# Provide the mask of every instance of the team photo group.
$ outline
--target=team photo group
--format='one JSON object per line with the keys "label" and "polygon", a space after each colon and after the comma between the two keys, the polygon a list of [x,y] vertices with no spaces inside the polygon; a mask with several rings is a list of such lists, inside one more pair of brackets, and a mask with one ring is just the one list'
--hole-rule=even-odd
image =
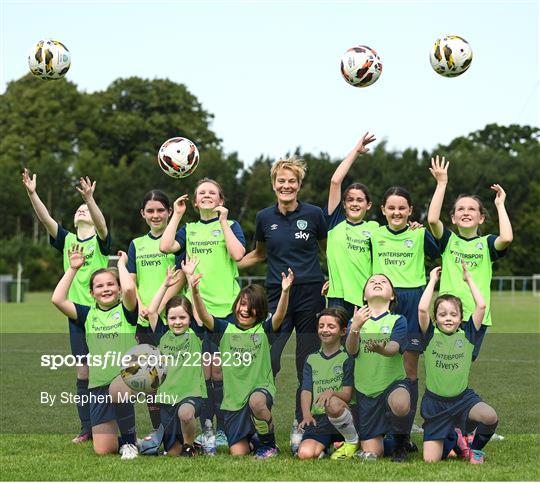
{"label": "team photo group", "polygon": [[[421,416],[423,435],[422,457],[427,463],[458,457],[477,465],[484,462],[485,448],[499,424],[496,410],[469,386],[469,374],[494,317],[490,309],[491,265],[505,255],[513,239],[512,226],[505,207],[506,193],[501,185],[492,184],[493,200],[482,200],[472,192],[456,197],[449,214],[441,213],[447,185],[452,182],[452,163],[437,155],[425,171],[434,188],[431,200],[415,200],[414,188],[363,185],[360,180],[345,187],[344,179],[359,156],[367,152],[376,137],[366,132],[331,176],[326,206],[316,206],[302,201],[302,183],[309,166],[296,156],[276,160],[268,173],[276,203],[257,212],[254,240],[247,240],[238,221],[229,219],[227,205],[236,202],[223,192],[218,179],[200,178],[193,194],[177,193],[175,202],[152,185],[140,203],[140,214],[150,229],[117,253],[111,253],[112,234],[99,205],[99,181],[81,177],[78,188],[83,202],[75,211],[72,232],[53,219],[39,196],[38,174],[23,170],[22,181],[36,215],[48,232],[51,245],[62,254],[65,273],[52,293],[52,302],[68,319],[71,353],[81,361],[76,368],[77,408],[81,428],[73,443],[91,442],[96,455],[119,453],[124,460],[142,455],[197,456],[228,452],[231,456],[253,455],[257,459],[276,457],[290,448],[277,447],[274,427],[290,427],[291,422],[273,419],[272,406],[279,398],[295,399],[295,418],[291,432],[291,450],[299,459],[374,460],[385,457],[404,463],[411,452],[420,451],[410,437],[416,415]],[[91,357],[113,353],[125,354],[142,345],[150,346],[168,361],[165,368],[142,368],[150,379],[146,406],[154,431],[147,435],[136,434],[135,405],[125,397],[138,391],[130,379],[135,371],[117,364],[92,364]],[[293,331],[296,336],[295,363],[298,385],[276,392],[275,378],[281,370],[282,353]],[[265,285],[238,283],[244,269],[266,263]],[[493,204],[499,224],[498,234],[483,234],[487,203]],[[413,221],[415,206],[429,203],[426,226]],[[381,210],[386,222],[382,225],[368,219],[369,210]],[[419,395],[420,362],[425,365],[425,392]],[[190,203],[200,218],[187,223],[184,217]]]}

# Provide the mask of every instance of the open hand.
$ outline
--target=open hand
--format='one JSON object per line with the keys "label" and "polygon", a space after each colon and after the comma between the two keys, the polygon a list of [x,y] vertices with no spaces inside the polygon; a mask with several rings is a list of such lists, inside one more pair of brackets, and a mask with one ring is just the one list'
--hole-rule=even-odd
{"label": "open hand", "polygon": [[359,155],[363,154],[369,151],[369,148],[366,148],[367,145],[375,141],[376,139],[374,135],[369,133],[370,132],[366,132],[358,142],[354,148],[355,152]]}
{"label": "open hand", "polygon": [[80,186],[76,187],[85,202],[89,201],[93,196],[95,189],[96,185],[96,181],[92,182],[89,177],[81,177],[79,182]]}
{"label": "open hand", "polygon": [[37,184],[36,180],[37,174],[36,176],[35,172],[31,178],[27,168],[24,168],[22,175],[22,180],[28,193],[31,194],[35,193]]}
{"label": "open hand", "polygon": [[294,280],[294,274],[290,267],[289,269],[288,267],[288,274],[286,275],[282,271],[281,275],[282,279],[282,291],[287,292],[288,292]]}
{"label": "open hand", "polygon": [[436,179],[437,183],[441,183],[446,184],[448,181],[448,170],[449,162],[445,162],[445,158],[443,155],[440,160],[438,154],[436,157],[431,159],[431,168],[428,168],[435,179]]}
{"label": "open hand", "polygon": [[80,269],[85,263],[85,258],[83,253],[83,249],[81,245],[75,244],[68,250],[68,255],[70,267],[76,270]]}
{"label": "open hand", "polygon": [[490,188],[496,192],[496,196],[494,202],[496,207],[504,206],[504,205],[506,198],[506,194],[503,188],[498,184],[493,184]]}

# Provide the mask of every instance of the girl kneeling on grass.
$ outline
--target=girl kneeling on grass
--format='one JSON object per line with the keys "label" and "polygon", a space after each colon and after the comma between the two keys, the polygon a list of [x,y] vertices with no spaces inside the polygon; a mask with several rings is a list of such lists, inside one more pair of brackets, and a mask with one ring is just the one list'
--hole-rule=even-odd
{"label": "girl kneeling on grass", "polygon": [[[123,355],[137,343],[135,337],[138,315],[136,287],[126,268],[127,256],[125,252],[118,252],[118,270],[105,268],[95,271],[90,278],[90,293],[95,301],[95,306],[80,305],[69,300],[68,293],[78,271],[85,264],[85,258],[80,245],[76,245],[68,252],[69,266],[53,293],[52,302],[63,314],[85,329],[86,340],[93,363],[89,365],[90,418],[94,451],[100,455],[120,452],[122,459],[131,459],[137,457],[134,408],[132,402],[123,402],[131,392],[120,376],[120,367],[113,362],[111,356]],[[117,436],[119,429],[121,434],[120,441]]]}
{"label": "girl kneeling on grass", "polygon": [[293,271],[288,268],[288,275],[281,273],[282,281],[281,296],[274,315],[268,313],[268,302],[263,288],[258,285],[249,285],[241,290],[232,306],[234,322],[212,316],[207,310],[199,291],[198,284],[203,274],[194,275],[198,261],[194,259],[181,263],[191,288],[193,304],[198,317],[219,342],[220,356],[222,360],[224,391],[222,407],[225,418],[225,431],[229,445],[230,455],[241,456],[251,453],[251,445],[257,445],[255,459],[265,459],[277,455],[278,451],[276,444],[271,410],[275,389],[271,363],[269,335],[279,331],[287,310],[289,299],[289,292],[294,279]]}
{"label": "girl kneeling on grass", "polygon": [[331,442],[346,441],[343,445],[331,455],[331,459],[340,460],[350,458],[358,448],[358,435],[354,426],[353,417],[347,405],[353,394],[354,362],[341,346],[341,338],[345,336],[349,313],[343,307],[325,308],[318,316],[317,329],[321,345],[320,351],[309,355],[305,362],[302,382],[301,403],[303,418],[299,427],[305,430],[298,451],[298,458],[303,459],[316,459],[330,448]]}
{"label": "girl kneeling on grass", "polygon": [[[185,296],[174,296],[165,305],[166,326],[159,315],[159,307],[168,289],[178,283],[178,277],[184,274],[179,270],[169,267],[164,281],[148,307],[148,316],[158,346],[162,355],[166,357],[168,370],[166,379],[157,391],[157,400],[160,404],[161,423],[164,429],[163,440],[164,448],[168,455],[177,455],[190,457],[198,455],[194,446],[196,427],[196,419],[200,414],[204,398],[207,396],[203,367],[205,361],[202,358],[202,342],[206,331],[194,320],[191,303]],[[177,401],[170,405],[171,400]]]}
{"label": "girl kneeling on grass", "polygon": [[370,459],[382,456],[384,452],[383,439],[385,434],[392,432],[396,441],[396,445],[392,452],[392,461],[403,462],[407,457],[406,445],[408,432],[408,423],[411,406],[411,396],[410,380],[406,378],[402,353],[407,342],[407,320],[402,316],[391,312],[396,302],[395,290],[389,278],[381,274],[371,275],[366,283],[363,294],[366,305],[360,309],[356,308],[352,321],[346,343],[347,352],[356,358],[354,372],[358,417],[358,427],[362,450],[357,456],[361,459]]}
{"label": "girl kneeling on grass", "polygon": [[[472,389],[468,388],[468,381],[476,339],[480,334],[486,308],[484,299],[463,262],[463,280],[468,286],[475,304],[474,310],[468,321],[462,322],[463,308],[460,298],[447,294],[440,295],[434,302],[434,314],[435,324],[430,323],[429,308],[435,287],[441,273],[440,266],[431,271],[429,282],[419,303],[419,323],[427,344],[425,352],[426,390],[421,405],[421,414],[424,419],[424,461],[433,462],[446,458],[450,450],[454,449],[460,456],[474,464],[484,463],[484,454],[482,450],[495,432],[498,422],[496,411],[484,402]],[[470,447],[463,433],[471,433],[476,427],[476,434]],[[455,448],[446,447],[449,440],[458,441]],[[447,438],[450,433],[455,438]]]}

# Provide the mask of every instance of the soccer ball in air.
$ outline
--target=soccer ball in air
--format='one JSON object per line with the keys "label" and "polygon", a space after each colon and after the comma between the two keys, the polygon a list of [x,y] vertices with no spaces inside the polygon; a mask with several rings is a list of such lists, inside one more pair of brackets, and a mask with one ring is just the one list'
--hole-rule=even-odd
{"label": "soccer ball in air", "polygon": [[460,36],[454,35],[446,35],[436,40],[434,45],[430,52],[430,60],[432,68],[439,74],[445,77],[455,77],[461,75],[470,67],[473,57],[472,50],[468,42]]}
{"label": "soccer ball in air", "polygon": [[199,160],[199,153],[195,144],[187,138],[179,137],[174,137],[164,142],[159,151],[158,156],[158,163],[161,169],[168,175],[174,178],[183,178],[192,174],[197,167]]}
{"label": "soccer ball in air", "polygon": [[69,51],[65,45],[56,40],[47,39],[38,41],[33,47],[28,57],[28,62],[31,73],[35,76],[45,80],[56,80],[65,76],[69,69],[71,64],[71,56]]}
{"label": "soccer ball in air", "polygon": [[357,87],[365,87],[370,85],[377,81],[382,71],[382,63],[376,51],[368,46],[360,45],[347,50],[341,59],[341,72],[345,80],[351,85]]}
{"label": "soccer ball in air", "polygon": [[137,392],[149,393],[154,391],[164,382],[167,372],[167,367],[158,349],[150,344],[141,344],[134,347],[124,354],[122,364],[121,376],[128,387]]}

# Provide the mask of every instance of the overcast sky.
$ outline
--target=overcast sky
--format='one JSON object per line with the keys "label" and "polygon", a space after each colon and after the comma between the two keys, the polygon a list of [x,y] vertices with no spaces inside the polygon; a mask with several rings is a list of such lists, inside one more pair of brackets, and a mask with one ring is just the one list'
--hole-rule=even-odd
{"label": "overcast sky", "polygon": [[[327,152],[333,157],[343,157],[363,132],[369,129],[393,149],[402,150],[408,147],[430,150],[434,146],[483,127],[488,123],[539,125],[540,14],[538,1],[477,2],[287,1],[107,2],[1,0],[1,92],[5,92],[6,84],[23,76],[28,71],[27,56],[32,45],[42,38],[55,38],[66,44],[72,53],[72,66],[67,77],[86,93],[104,89],[114,80],[121,77],[166,78],[185,85],[215,117],[212,127],[228,152],[237,151],[246,165],[262,154],[276,157],[299,146],[306,152]],[[432,71],[427,53],[437,37],[445,33],[461,35],[471,44],[475,57],[469,70],[458,78],[446,79]],[[358,43],[376,48],[384,65],[379,81],[367,88],[353,88],[342,79],[339,68],[341,54]]]}

